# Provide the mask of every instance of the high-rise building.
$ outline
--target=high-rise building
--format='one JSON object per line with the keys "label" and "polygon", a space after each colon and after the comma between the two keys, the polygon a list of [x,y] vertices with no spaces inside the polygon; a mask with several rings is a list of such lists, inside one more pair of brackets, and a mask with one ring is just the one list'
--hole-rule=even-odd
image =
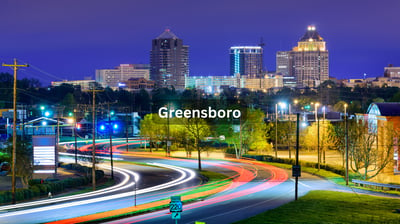
{"label": "high-rise building", "polygon": [[260,46],[236,46],[230,48],[230,74],[233,75],[240,74],[241,77],[256,78],[263,77],[264,73],[263,68],[263,48]]}
{"label": "high-rise building", "polygon": [[326,47],[326,43],[316,30],[315,26],[308,26],[307,30],[296,46],[290,51],[283,51],[277,52],[277,72],[281,72],[284,76],[284,80],[286,75],[286,82],[284,81],[284,86],[293,86],[292,80],[295,79],[297,88],[302,88],[307,87],[314,88],[319,86],[323,82],[329,79],[329,53]]}
{"label": "high-rise building", "polygon": [[283,86],[291,88],[293,88],[297,87],[296,83],[297,83],[296,77],[294,76],[294,72],[290,69],[293,69],[293,54],[289,51],[278,51],[276,55],[276,73],[281,75],[283,79]]}
{"label": "high-rise building", "polygon": [[183,41],[168,29],[167,28],[164,32],[155,39],[152,40],[152,47],[150,57],[150,74],[151,80],[156,81],[156,87],[168,87],[174,86],[175,89],[179,90],[183,90],[185,87],[185,76],[189,75],[189,46],[183,45]]}
{"label": "high-rise building", "polygon": [[114,69],[100,69],[96,70],[96,80],[100,85],[104,87],[117,88],[121,85],[119,84],[126,82],[128,79],[133,78],[143,78],[148,80],[149,78],[149,72],[150,74],[149,65],[147,64],[120,64],[120,66],[119,66]]}

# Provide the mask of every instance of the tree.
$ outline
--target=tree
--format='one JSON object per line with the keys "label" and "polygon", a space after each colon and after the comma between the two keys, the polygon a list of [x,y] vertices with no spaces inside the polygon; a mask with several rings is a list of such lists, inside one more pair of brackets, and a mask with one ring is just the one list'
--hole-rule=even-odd
{"label": "tree", "polygon": [[189,132],[189,136],[193,139],[195,140],[195,144],[198,154],[198,168],[201,172],[201,157],[200,152],[201,154],[200,148],[200,144],[203,139],[211,134],[210,128],[206,121],[203,119],[199,118],[195,118],[183,119],[182,117],[182,121],[183,121],[187,131]]}
{"label": "tree", "polygon": [[[262,152],[265,150],[269,150],[272,148],[267,144],[266,137],[266,132],[267,126],[264,121],[265,115],[260,109],[247,109],[246,113],[243,117],[241,123],[241,128],[242,136],[244,144],[244,148],[247,152],[247,150],[254,150],[258,152]],[[243,153],[245,152],[240,152]]]}
{"label": "tree", "polygon": [[[16,176],[19,176],[24,187],[25,188],[27,188],[29,179],[31,179],[33,170],[32,161],[32,148],[29,142],[19,139],[17,140],[16,149],[16,158],[18,158],[16,161],[15,168]],[[12,144],[8,144],[8,146],[6,149],[7,154],[9,154],[11,159],[12,151]],[[12,137],[8,140],[12,142]]]}
{"label": "tree", "polygon": [[329,137],[330,140],[334,146],[334,148],[338,150],[340,153],[342,157],[342,161],[343,161],[342,165],[344,168],[345,162],[345,152],[346,142],[345,138],[346,138],[345,134],[346,132],[345,127],[345,123],[343,122],[339,122],[334,125],[333,126],[332,133]]}
{"label": "tree", "polygon": [[398,134],[393,128],[392,123],[386,123],[380,126],[380,132],[379,136],[382,138],[378,143],[378,129],[366,123],[351,122],[349,126],[349,152],[352,160],[351,167],[352,170],[360,175],[362,179],[367,180],[377,176],[387,165],[393,158],[394,145],[397,144]]}
{"label": "tree", "polygon": [[156,150],[158,150],[158,141],[163,141],[161,140],[165,139],[166,133],[166,119],[163,119],[158,116],[158,114],[147,114],[141,122],[140,125],[140,135],[145,138],[149,138],[150,144],[150,150],[152,153],[152,146],[154,145],[156,146]]}
{"label": "tree", "polygon": [[302,145],[304,145],[308,150],[312,149],[317,150],[318,144],[318,127],[319,129],[319,146],[322,152],[327,148],[329,148],[333,146],[333,144],[329,137],[333,135],[333,129],[334,129],[332,125],[329,121],[318,121],[320,122],[315,122],[305,130],[305,134],[303,139],[302,137]]}

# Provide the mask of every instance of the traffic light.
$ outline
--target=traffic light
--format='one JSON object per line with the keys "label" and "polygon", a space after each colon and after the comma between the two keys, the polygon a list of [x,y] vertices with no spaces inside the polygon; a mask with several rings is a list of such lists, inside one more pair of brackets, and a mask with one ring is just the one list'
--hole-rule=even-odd
{"label": "traffic light", "polygon": [[100,130],[103,131],[105,130],[105,125],[100,125]]}
{"label": "traffic light", "polygon": [[76,129],[79,130],[81,129],[81,124],[79,123],[76,124]]}
{"label": "traffic light", "polygon": [[114,129],[118,129],[118,124],[114,124],[113,127]]}
{"label": "traffic light", "polygon": [[73,115],[73,112],[69,112],[68,115],[70,117],[74,116]]}

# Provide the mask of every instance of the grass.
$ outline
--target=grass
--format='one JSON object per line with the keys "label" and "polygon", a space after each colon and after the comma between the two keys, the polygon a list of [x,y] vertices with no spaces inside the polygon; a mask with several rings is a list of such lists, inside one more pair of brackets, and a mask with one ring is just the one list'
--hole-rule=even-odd
{"label": "grass", "polygon": [[235,223],[238,224],[277,223],[400,223],[400,213],[396,213],[395,210],[400,208],[400,199],[383,198],[365,195],[359,195],[352,193],[347,193],[327,191],[312,191],[298,200],[287,204],[280,207],[242,221]]}
{"label": "grass", "polygon": [[[346,186],[346,183],[344,177],[338,174],[322,169],[319,170],[315,168],[301,166],[302,172],[306,172],[315,175],[325,178],[337,184],[344,186]],[[365,187],[358,186],[351,182],[351,179],[361,179],[354,173],[349,173],[349,187],[377,192],[387,193],[391,194],[400,195],[400,191],[390,190],[384,190]],[[292,165],[280,163],[270,162],[265,162],[265,163],[278,167],[286,169],[291,169]]]}

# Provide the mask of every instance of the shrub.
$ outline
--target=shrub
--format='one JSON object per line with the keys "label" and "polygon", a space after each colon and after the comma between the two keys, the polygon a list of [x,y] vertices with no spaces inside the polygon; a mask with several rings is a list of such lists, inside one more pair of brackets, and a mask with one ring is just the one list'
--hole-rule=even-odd
{"label": "shrub", "polygon": [[[243,157],[257,159],[255,160],[261,161],[274,162],[295,165],[295,159],[281,158],[276,158],[272,156],[268,155],[243,155]],[[345,172],[344,168],[327,164],[320,164],[320,168],[344,176]],[[299,161],[299,165],[306,167],[317,168],[318,167],[318,163],[314,162],[303,161]]]}

